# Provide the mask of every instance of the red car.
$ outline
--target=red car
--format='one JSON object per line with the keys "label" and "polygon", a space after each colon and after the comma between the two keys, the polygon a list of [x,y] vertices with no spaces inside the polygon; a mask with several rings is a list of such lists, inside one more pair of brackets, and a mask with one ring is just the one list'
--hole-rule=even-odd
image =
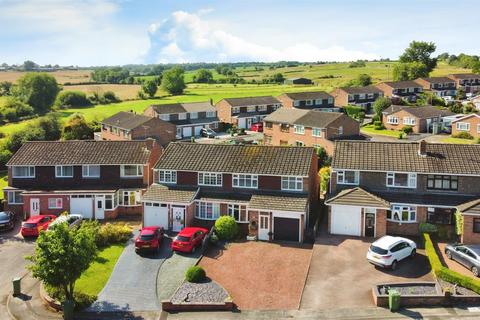
{"label": "red car", "polygon": [[38,216],[33,216],[23,223],[21,230],[21,233],[23,237],[34,237],[38,236],[40,231],[42,230],[46,231],[50,223],[56,219],[57,217],[54,215],[36,215]]}
{"label": "red car", "polygon": [[172,251],[178,251],[182,252],[191,253],[195,252],[196,248],[202,245],[202,241],[209,231],[205,228],[193,227],[187,227],[182,229],[178,235],[174,239],[171,244]]}
{"label": "red car", "polygon": [[163,238],[164,232],[163,228],[158,226],[148,226],[150,227],[145,227],[140,230],[140,233],[135,240],[135,248],[136,252],[147,250],[151,251],[159,249]]}
{"label": "red car", "polygon": [[251,131],[259,132],[263,132],[263,123],[259,122],[260,123],[255,123],[251,125]]}

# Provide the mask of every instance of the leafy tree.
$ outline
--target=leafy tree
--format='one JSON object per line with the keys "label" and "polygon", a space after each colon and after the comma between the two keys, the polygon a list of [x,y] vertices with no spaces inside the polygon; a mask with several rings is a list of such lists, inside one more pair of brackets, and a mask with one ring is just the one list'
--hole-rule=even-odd
{"label": "leafy tree", "polygon": [[429,73],[428,69],[426,65],[420,62],[412,62],[410,63],[400,63],[395,65],[393,71],[393,80],[398,81],[413,80],[422,77],[428,77]]}
{"label": "leafy tree", "polygon": [[165,69],[164,66],[160,65],[155,65],[151,70],[150,75],[155,75],[160,76]]}
{"label": "leafy tree", "polygon": [[366,65],[365,61],[361,60],[356,60],[358,61],[352,62],[350,63],[349,68],[353,68],[366,67]]}
{"label": "leafy tree", "polygon": [[271,78],[272,82],[277,83],[283,83],[285,80],[285,78],[282,73],[275,73]]}
{"label": "leafy tree", "polygon": [[54,102],[59,90],[59,88],[55,79],[52,75],[45,73],[27,73],[18,80],[18,85],[15,92],[19,99],[33,107],[36,113],[43,113],[49,111]]}
{"label": "leafy tree", "polygon": [[39,118],[34,124],[34,126],[38,126],[41,130],[43,130],[44,135],[43,140],[52,141],[59,140],[61,136],[62,128],[61,122],[59,121],[58,116],[52,115],[54,114],[49,114],[49,115]]}
{"label": "leafy tree", "polygon": [[4,81],[0,82],[0,96],[8,96],[12,94],[12,91],[13,83],[8,81]]}
{"label": "leafy tree", "polygon": [[36,242],[35,254],[26,258],[33,263],[29,268],[35,278],[39,279],[49,286],[60,288],[63,292],[67,300],[74,301],[74,290],[76,281],[89,266],[96,256],[97,252],[95,241],[94,229],[83,225],[78,228],[69,228],[66,223],[61,223],[48,232],[41,232]]}
{"label": "leafy tree", "polygon": [[94,70],[91,74],[91,78],[96,82],[100,82],[109,83],[113,84],[124,83],[129,76],[130,76],[130,72],[128,70],[121,67],[114,67],[112,68],[101,68]]}
{"label": "leafy tree", "polygon": [[328,166],[330,165],[332,159],[330,158],[324,147],[317,147],[316,146],[315,151],[318,157],[318,161],[319,167]]}
{"label": "leafy tree", "polygon": [[444,61],[448,60],[450,56],[448,52],[444,52],[437,56],[437,59],[440,60]]}
{"label": "leafy tree", "polygon": [[2,118],[9,121],[18,121],[20,118],[33,115],[34,111],[32,107],[25,103],[13,97],[9,97],[4,103],[0,110],[0,119]]}
{"label": "leafy tree", "polygon": [[211,71],[206,69],[199,69],[194,77],[194,82],[201,83],[209,83],[213,81],[213,75]]}
{"label": "leafy tree", "polygon": [[65,125],[63,129],[62,136],[63,140],[81,140],[92,139],[94,133],[93,129],[86,121],[83,115],[78,113],[70,117]]}
{"label": "leafy tree", "polygon": [[35,62],[28,60],[23,63],[23,69],[26,71],[32,71],[38,67],[38,66]]}
{"label": "leafy tree", "polygon": [[330,178],[331,168],[328,166],[324,166],[326,167],[322,167],[319,171],[320,183],[320,191],[323,192],[327,192],[328,190],[328,186]]}
{"label": "leafy tree", "polygon": [[370,75],[366,74],[359,74],[357,77],[356,81],[359,86],[367,86],[372,84],[372,78]]}
{"label": "leafy tree", "polygon": [[406,63],[419,62],[425,65],[428,72],[433,71],[437,64],[437,59],[430,56],[436,51],[436,46],[433,42],[413,41],[409,45],[409,47],[405,49],[404,53],[400,57],[400,63]]}
{"label": "leafy tree", "polygon": [[2,145],[0,145],[0,168],[5,170],[6,164],[12,156],[12,152]]}
{"label": "leafy tree", "polygon": [[88,99],[87,98],[85,93],[80,91],[61,91],[58,95],[56,99],[55,104],[57,107],[65,107],[69,108],[74,107],[79,107],[91,105]]}
{"label": "leafy tree", "polygon": [[165,71],[163,73],[161,85],[164,90],[173,95],[179,95],[183,93],[183,91],[186,87],[184,80],[184,70],[179,67],[175,67]]}
{"label": "leafy tree", "polygon": [[392,104],[391,100],[387,97],[381,97],[377,98],[373,105],[373,108],[377,116],[381,119],[383,110],[384,110],[392,105]]}
{"label": "leafy tree", "polygon": [[473,66],[472,68],[472,72],[475,73],[479,74],[480,72],[480,62],[476,62]]}
{"label": "leafy tree", "polygon": [[155,95],[157,91],[158,87],[156,81],[153,79],[152,79],[144,82],[142,86],[142,91],[146,94],[151,98],[153,98]]}

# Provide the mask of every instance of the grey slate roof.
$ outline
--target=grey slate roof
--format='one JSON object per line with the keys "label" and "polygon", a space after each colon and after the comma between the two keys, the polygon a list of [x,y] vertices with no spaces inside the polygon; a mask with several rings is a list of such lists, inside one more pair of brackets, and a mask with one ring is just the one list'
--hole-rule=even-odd
{"label": "grey slate roof", "polygon": [[461,74],[452,74],[448,76],[455,78],[456,79],[478,79],[480,78],[480,74],[468,73],[465,73]]}
{"label": "grey slate roof", "polygon": [[408,80],[406,81],[402,81],[386,82],[382,82],[385,84],[395,89],[404,89],[414,87],[422,87],[421,85],[412,80]]}
{"label": "grey slate roof", "polygon": [[341,90],[350,94],[359,94],[378,93],[382,93],[383,91],[376,87],[372,85],[368,86],[360,87],[344,87],[338,88]]}
{"label": "grey slate roof", "polygon": [[208,101],[206,102],[184,103],[161,104],[159,105],[152,105],[151,107],[159,114],[174,114],[178,113],[197,112],[211,112],[216,111],[215,107]]}
{"label": "grey slate roof", "polygon": [[389,202],[359,187],[356,187],[352,189],[346,189],[341,191],[335,195],[328,198],[325,203],[329,205],[335,204],[336,205],[351,205],[368,207],[381,208],[389,208],[390,206]]}
{"label": "grey slate roof", "polygon": [[[102,123],[104,124],[113,126],[128,130],[136,128],[142,125],[153,118],[143,115],[130,112],[118,112],[112,116],[103,120]],[[163,120],[157,119],[161,121]]]}
{"label": "grey slate roof", "polygon": [[263,121],[307,126],[308,127],[323,128],[327,127],[330,123],[339,118],[343,116],[343,113],[337,112],[327,112],[316,110],[312,110],[284,108],[280,108],[266,117]]}
{"label": "grey slate roof", "polygon": [[440,144],[435,144],[427,143],[426,148],[427,152],[427,156],[421,156],[418,154],[419,146],[418,142],[411,143],[391,142],[344,141],[336,141],[332,164],[332,168],[371,171],[386,171],[453,174],[480,175],[480,145]]}
{"label": "grey slate roof", "polygon": [[191,203],[195,198],[195,197],[198,192],[198,188],[185,188],[169,187],[162,185],[152,184],[142,196],[142,200],[147,201],[171,202],[186,203]]}
{"label": "grey slate roof", "polygon": [[419,78],[430,83],[454,83],[454,80],[450,79],[452,78],[444,77],[431,77],[427,78]]}
{"label": "grey slate roof", "polygon": [[[447,109],[443,109],[433,106],[410,107],[396,108],[392,108],[393,106],[391,106],[390,109],[387,114],[393,114],[398,111],[403,110],[420,119],[425,119],[445,116],[452,115],[455,113],[453,113]],[[391,110],[395,110],[396,109],[398,110],[391,112]],[[401,106],[394,106],[396,107],[400,107]]]}
{"label": "grey slate roof", "polygon": [[475,196],[454,195],[429,193],[425,194],[409,192],[401,193],[403,192],[377,192],[376,195],[382,198],[391,203],[400,203],[416,205],[431,206],[441,206],[450,207],[454,208],[462,204],[475,198]]}
{"label": "grey slate roof", "polygon": [[233,173],[245,173],[269,175],[277,175],[308,176],[314,149],[305,147],[291,147],[244,145],[233,145],[205,144],[174,142],[168,145],[160,159],[155,166],[157,169],[187,171],[195,171]]}
{"label": "grey slate roof", "polygon": [[249,209],[270,210],[277,210],[293,212],[305,212],[307,206],[308,200],[306,195],[300,196],[302,195],[296,196],[279,195],[253,194],[249,204]]}
{"label": "grey slate roof", "polygon": [[388,115],[404,109],[408,108],[408,106],[398,105],[391,105],[391,106],[387,108],[382,111],[382,114]]}
{"label": "grey slate roof", "polygon": [[259,96],[255,97],[250,97],[232,98],[228,98],[222,99],[228,102],[231,106],[240,106],[261,105],[280,104],[281,102],[272,96]]}
{"label": "grey slate roof", "polygon": [[286,96],[294,100],[305,100],[324,99],[333,98],[333,96],[323,91],[315,91],[311,92],[303,92],[285,93]]}
{"label": "grey slate roof", "polygon": [[150,151],[145,140],[131,141],[106,141],[84,140],[74,140],[70,141],[34,141],[24,143],[8,162],[6,166],[20,166],[24,165],[37,166],[70,165],[97,164],[95,165],[146,164],[150,156]]}

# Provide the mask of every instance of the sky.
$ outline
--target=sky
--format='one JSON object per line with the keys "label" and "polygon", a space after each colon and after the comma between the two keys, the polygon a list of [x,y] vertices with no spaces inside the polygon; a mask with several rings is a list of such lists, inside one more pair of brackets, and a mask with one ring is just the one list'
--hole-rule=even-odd
{"label": "sky", "polygon": [[26,60],[32,60],[39,64],[50,64],[88,66],[160,63],[261,61],[266,62],[285,60],[308,61],[350,61],[361,59],[397,58],[412,40],[433,41],[437,46],[437,52],[480,54],[480,43],[476,36],[478,28],[474,13],[479,8],[476,0],[361,0],[155,0],[0,0],[0,63],[19,64]]}

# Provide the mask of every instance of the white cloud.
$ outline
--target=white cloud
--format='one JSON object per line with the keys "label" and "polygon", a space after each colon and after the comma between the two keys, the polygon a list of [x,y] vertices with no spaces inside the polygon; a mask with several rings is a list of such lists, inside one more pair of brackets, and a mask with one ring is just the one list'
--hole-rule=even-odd
{"label": "white cloud", "polygon": [[345,61],[361,59],[374,59],[379,57],[378,55],[357,50],[350,50],[342,46],[335,44],[323,48],[311,43],[288,43],[283,47],[284,42],[275,47],[255,43],[245,38],[239,37],[219,28],[211,21],[207,20],[204,16],[209,13],[211,9],[193,13],[179,11],[173,12],[169,18],[151,25],[149,29],[151,48],[148,54],[149,58],[157,62],[214,62],[237,61],[271,61],[288,60],[311,61]]}

